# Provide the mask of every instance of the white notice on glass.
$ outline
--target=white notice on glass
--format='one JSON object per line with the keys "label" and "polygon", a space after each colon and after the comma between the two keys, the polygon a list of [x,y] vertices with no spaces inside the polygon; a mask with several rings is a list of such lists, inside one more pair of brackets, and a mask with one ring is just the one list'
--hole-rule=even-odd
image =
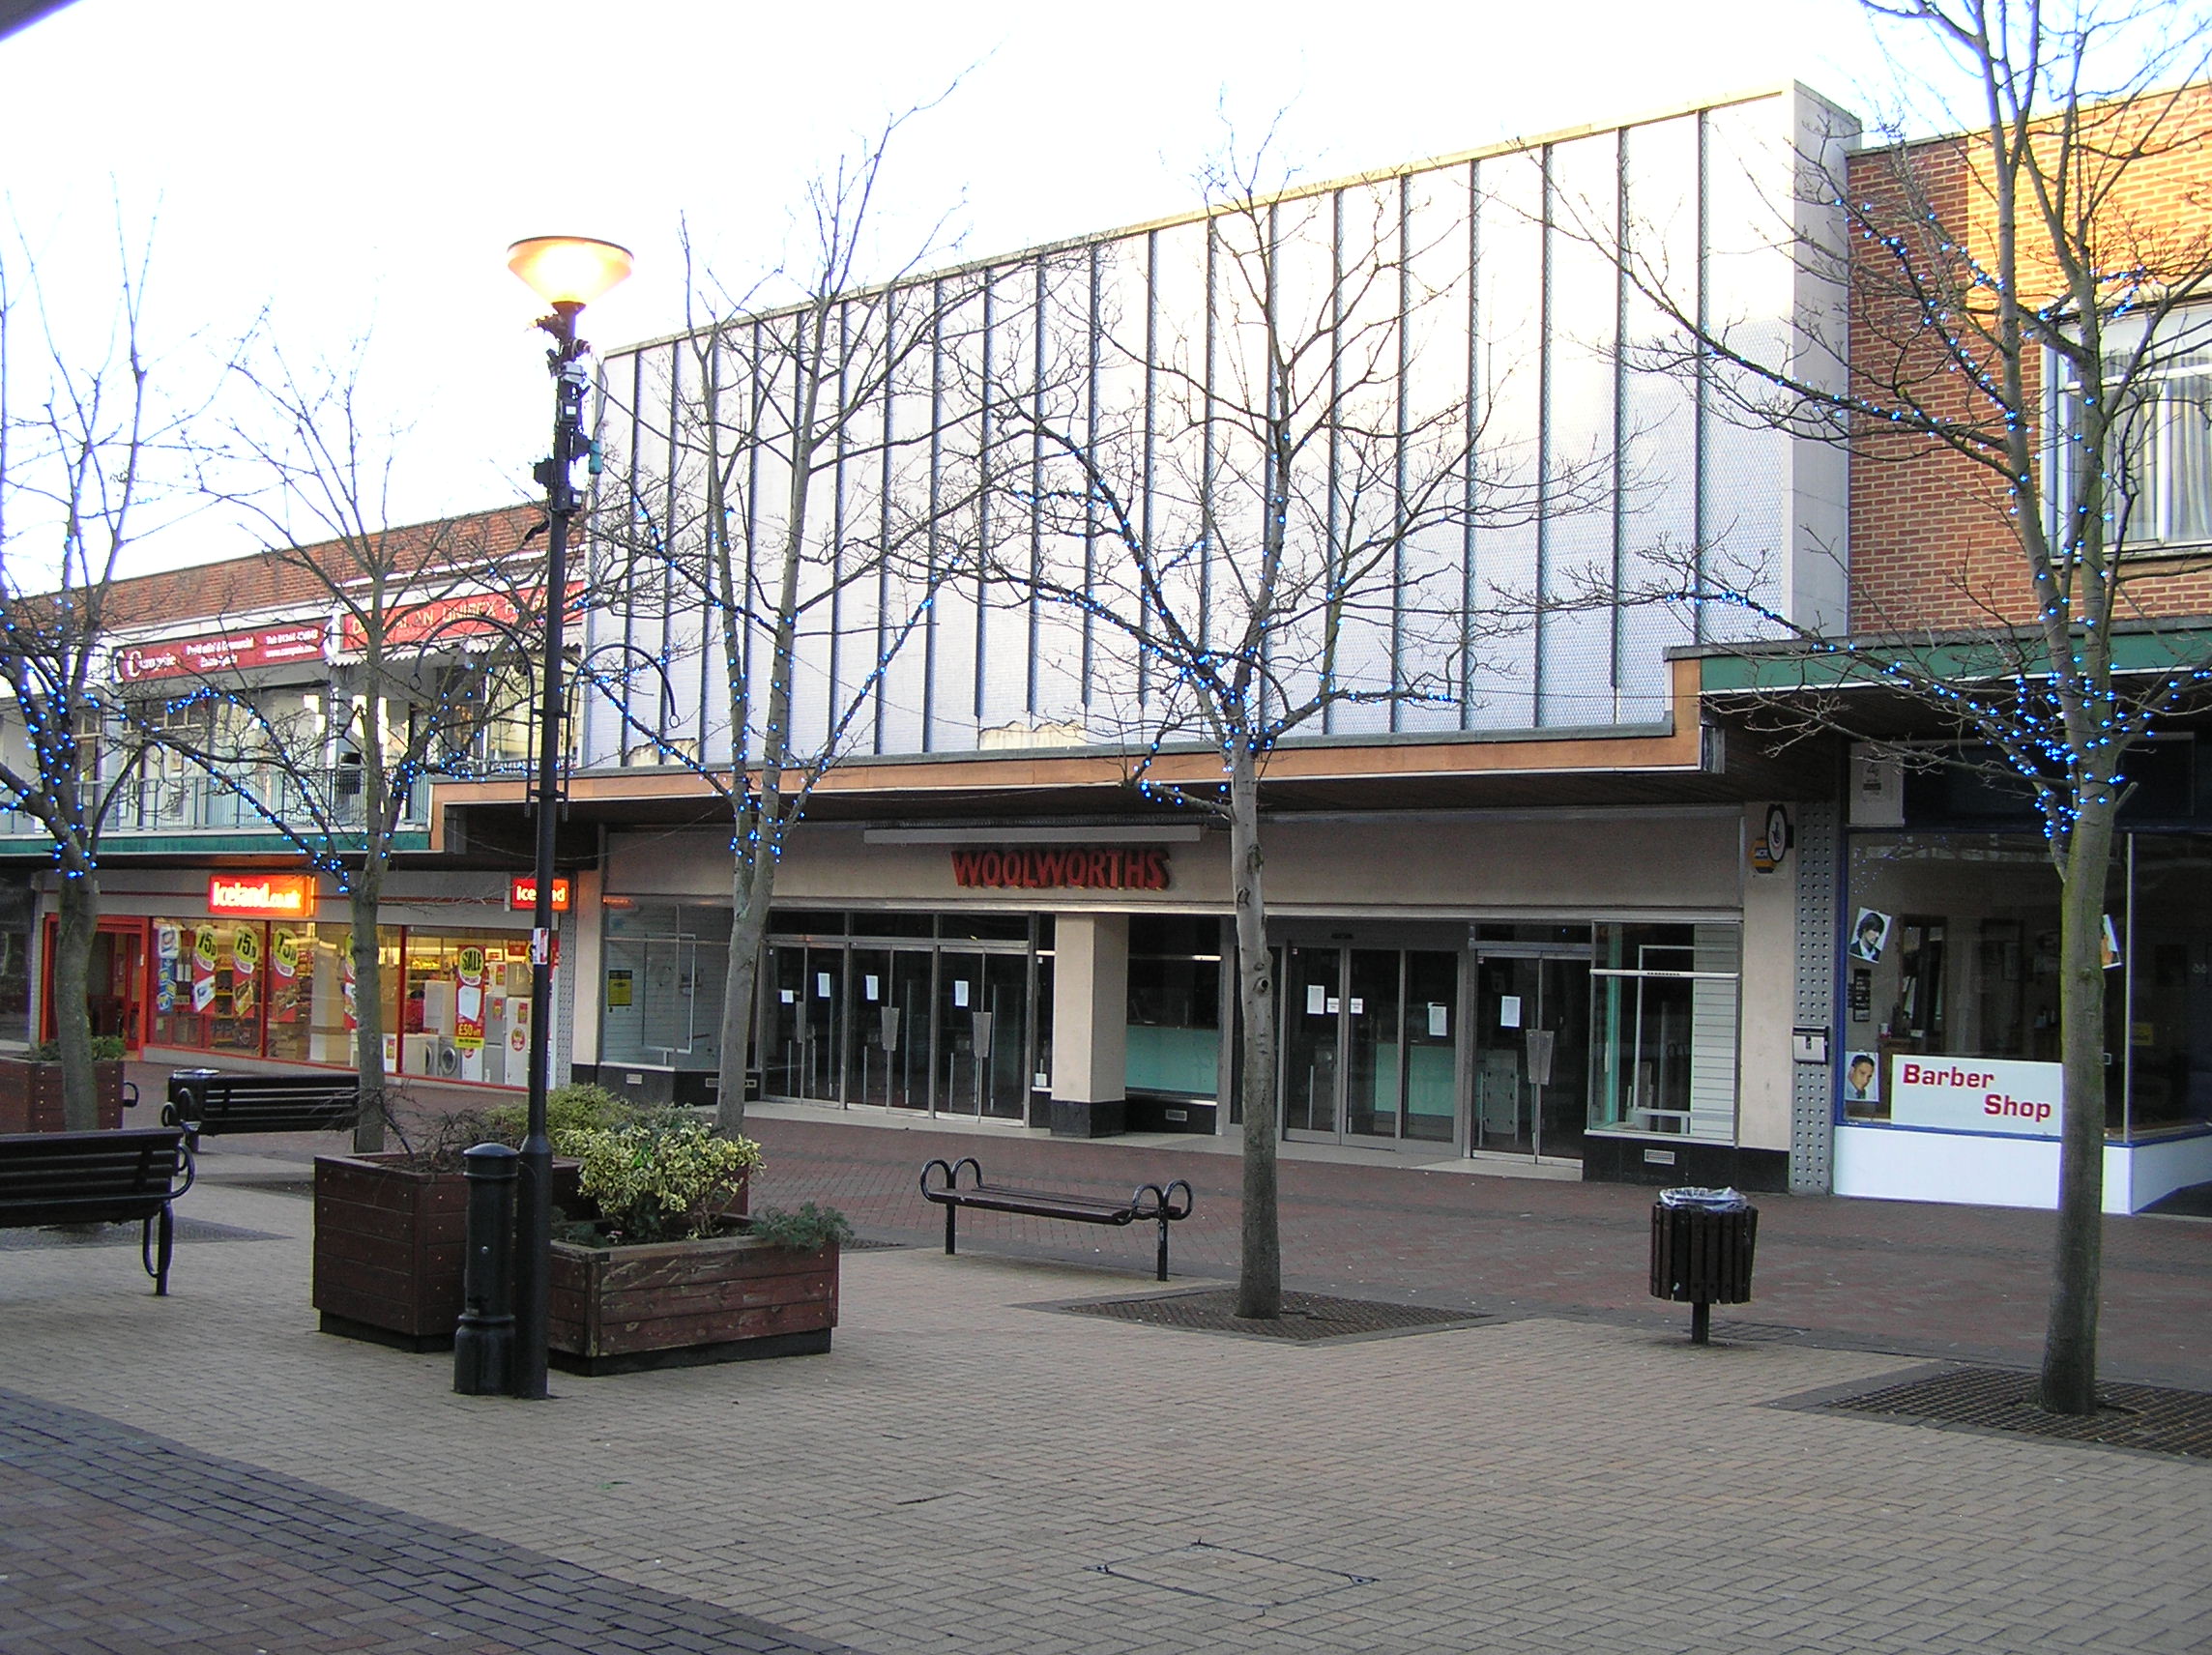
{"label": "white notice on glass", "polygon": [[1431,1037],[1441,1038],[1448,1036],[1447,1005],[1441,1002],[1430,1002],[1427,1007],[1427,1032]]}
{"label": "white notice on glass", "polygon": [[1363,1002],[1362,998],[1355,997],[1351,1000],[1351,1011],[1353,1016],[1364,1015]]}
{"label": "white notice on glass", "polygon": [[831,997],[831,977],[830,973],[817,973],[817,998],[828,999]]}
{"label": "white notice on glass", "polygon": [[958,1008],[966,1008],[969,1004],[969,983],[962,979],[955,979],[953,983],[953,1005]]}
{"label": "white notice on glass", "polygon": [[1320,984],[1307,984],[1306,989],[1306,1011],[1308,1015],[1324,1015],[1324,986]]}
{"label": "white notice on glass", "polygon": [[866,974],[863,979],[864,985],[864,999],[868,1002],[876,1002],[879,997],[879,977],[873,974]]}
{"label": "white notice on glass", "polygon": [[793,1004],[796,1001],[796,991],[787,988],[779,990],[779,1000],[782,1004]]}
{"label": "white notice on glass", "polygon": [[1517,996],[1501,996],[1499,1000],[1499,1024],[1501,1029],[1518,1029],[1522,1023],[1522,998]]}
{"label": "white notice on glass", "polygon": [[1340,1010],[1341,1001],[1335,997],[1329,997],[1324,1002],[1326,1015],[1337,1015]]}

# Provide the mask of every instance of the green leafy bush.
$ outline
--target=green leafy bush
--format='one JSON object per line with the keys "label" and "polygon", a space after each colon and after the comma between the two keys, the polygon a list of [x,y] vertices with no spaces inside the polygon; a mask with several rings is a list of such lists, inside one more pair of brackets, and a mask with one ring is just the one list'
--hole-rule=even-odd
{"label": "green leafy bush", "polygon": [[[111,1061],[124,1060],[126,1053],[125,1040],[119,1035],[96,1035],[91,1039],[92,1055],[95,1061]],[[59,1043],[55,1040],[46,1040],[31,1045],[28,1054],[29,1060],[37,1062],[59,1062],[61,1059]]]}
{"label": "green leafy bush", "polygon": [[[547,1096],[547,1133],[557,1153],[577,1155],[582,1152],[573,1141],[581,1134],[615,1131],[639,1123],[645,1113],[605,1088],[590,1083],[575,1083],[553,1089]],[[527,1132],[528,1108],[524,1101],[497,1105],[484,1112],[484,1118],[494,1140],[519,1148]]]}
{"label": "green leafy bush", "polygon": [[748,1234],[771,1245],[800,1253],[816,1253],[830,1244],[845,1245],[856,1239],[856,1233],[846,1217],[836,1208],[820,1206],[809,1201],[794,1211],[768,1206],[753,1214],[748,1223]]}
{"label": "green leafy bush", "polygon": [[581,1159],[581,1192],[597,1205],[610,1240],[642,1242],[711,1235],[748,1175],[763,1164],[759,1146],[742,1138],[721,1138],[691,1118],[659,1118],[612,1129],[575,1130],[561,1147]]}

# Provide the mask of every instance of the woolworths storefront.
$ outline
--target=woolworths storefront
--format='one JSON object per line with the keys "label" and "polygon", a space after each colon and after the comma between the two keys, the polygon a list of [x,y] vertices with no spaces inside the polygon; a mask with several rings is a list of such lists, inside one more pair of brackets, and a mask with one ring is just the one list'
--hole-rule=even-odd
{"label": "woolworths storefront", "polygon": [[[1778,1189],[1788,1178],[1792,1073],[1785,1039],[1744,1040],[1746,1027],[1786,1028],[1792,1012],[1794,885],[1784,870],[1755,871],[1746,835],[1765,831],[1765,805],[1715,804],[1655,809],[1513,810],[1285,817],[1268,825],[1266,873],[1283,1039],[1276,1085],[1286,1135],[1440,1159],[1489,1155],[1582,1167],[1587,1176],[1709,1180]],[[929,828],[805,824],[785,855],[756,1012],[755,1060],[766,1095],[839,1110],[883,1109],[1096,1135],[1134,1130],[1225,1133],[1235,1128],[1233,933],[1225,834],[1198,826],[1100,823]],[[729,926],[726,835],[617,831],[580,897],[577,1062],[631,1095],[706,1099],[713,1081]]]}

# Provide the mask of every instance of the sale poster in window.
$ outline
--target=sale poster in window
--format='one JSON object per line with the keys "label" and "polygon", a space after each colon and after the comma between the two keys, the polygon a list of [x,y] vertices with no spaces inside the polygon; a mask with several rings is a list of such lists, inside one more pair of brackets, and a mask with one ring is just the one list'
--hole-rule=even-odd
{"label": "sale poster in window", "polygon": [[191,1001],[193,1013],[203,1015],[211,1012],[216,997],[216,979],[218,958],[217,939],[213,927],[203,926],[198,929],[193,947],[191,971]]}
{"label": "sale poster in window", "polygon": [[455,957],[455,1001],[454,1046],[463,1051],[479,1051],[484,1046],[484,1009],[485,953],[480,946],[472,944],[461,947]]}
{"label": "sale poster in window", "polygon": [[302,1006],[301,955],[301,940],[291,932],[278,930],[274,935],[270,958],[271,969],[270,1006],[272,1020],[281,1024],[290,1024],[299,1021]]}
{"label": "sale poster in window", "polygon": [[258,927],[248,925],[240,927],[234,932],[232,949],[232,1015],[242,1018],[252,1017],[255,1008],[261,949]]}

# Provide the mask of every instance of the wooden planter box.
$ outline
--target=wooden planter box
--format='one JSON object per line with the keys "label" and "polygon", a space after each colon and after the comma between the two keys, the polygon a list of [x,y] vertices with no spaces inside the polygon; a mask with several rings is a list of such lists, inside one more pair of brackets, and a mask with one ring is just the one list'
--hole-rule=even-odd
{"label": "wooden planter box", "polygon": [[[409,1167],[402,1153],[315,1157],[312,1301],[323,1331],[420,1351],[451,1349],[463,1303],[463,1275],[466,1248],[467,1179],[459,1171],[432,1173]],[[573,1210],[576,1201],[576,1162],[555,1162],[553,1201]]]}
{"label": "wooden planter box", "polygon": [[551,1270],[550,1361],[565,1371],[591,1375],[827,1351],[837,1321],[838,1249],[833,1245],[815,1253],[796,1253],[742,1235],[616,1247],[592,1247],[555,1241]]}
{"label": "wooden planter box", "polygon": [[[62,1067],[59,1062],[37,1062],[23,1058],[0,1057],[0,1134],[44,1133],[64,1131]],[[122,1126],[124,1060],[112,1060],[95,1063],[100,1130],[117,1130]]]}

